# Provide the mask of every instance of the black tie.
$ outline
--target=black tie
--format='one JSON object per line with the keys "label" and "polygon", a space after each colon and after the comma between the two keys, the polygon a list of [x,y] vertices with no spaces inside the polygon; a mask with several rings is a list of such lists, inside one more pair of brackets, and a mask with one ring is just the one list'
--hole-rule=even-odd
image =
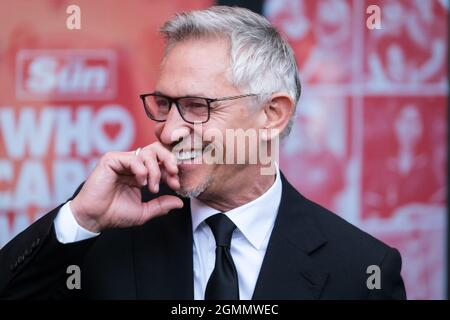
{"label": "black tie", "polygon": [[239,300],[239,293],[237,272],[230,252],[230,247],[232,234],[236,226],[226,215],[220,213],[212,216],[205,220],[211,229],[215,238],[216,244],[216,255],[215,266],[206,286],[205,296],[205,300]]}

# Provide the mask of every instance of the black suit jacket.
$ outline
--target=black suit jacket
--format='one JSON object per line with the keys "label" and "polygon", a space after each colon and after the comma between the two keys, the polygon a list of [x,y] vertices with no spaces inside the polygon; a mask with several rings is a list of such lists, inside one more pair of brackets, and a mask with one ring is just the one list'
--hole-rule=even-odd
{"label": "black suit jacket", "polygon": [[[57,241],[53,225],[53,221],[60,207],[47,214],[15,238],[0,251],[0,298],[78,298],[101,299],[193,299],[193,259],[192,246],[193,240],[189,201],[184,199],[184,208],[173,211],[167,215],[153,219],[139,227],[103,231],[99,237],[69,244],[62,244]],[[282,177],[282,197],[279,210],[253,295],[253,299],[406,299],[406,294],[400,273],[401,267],[401,257],[397,251],[348,223],[336,215],[303,197]],[[80,290],[67,290],[66,281],[69,276],[66,272],[68,265],[80,265],[82,284]],[[367,267],[371,265],[378,265],[381,271],[381,289],[367,289],[368,276]],[[143,202],[155,196],[143,190]]]}

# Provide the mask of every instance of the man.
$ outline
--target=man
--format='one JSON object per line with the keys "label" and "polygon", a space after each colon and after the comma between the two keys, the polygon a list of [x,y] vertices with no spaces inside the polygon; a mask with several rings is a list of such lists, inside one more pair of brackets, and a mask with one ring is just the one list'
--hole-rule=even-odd
{"label": "man", "polygon": [[[50,298],[73,297],[107,299],[334,299],[406,298],[400,274],[401,260],[399,253],[303,197],[294,190],[278,169],[271,173],[263,170],[266,163],[259,156],[256,162],[251,160],[265,148],[269,149],[268,158],[275,163],[277,138],[288,133],[300,92],[296,63],[291,49],[266,19],[244,8],[214,7],[204,10],[179,14],[161,28],[167,44],[155,93],[141,95],[148,116],[155,121],[156,142],[132,152],[112,152],[103,156],[94,171],[70,201],[49,213],[11,241],[0,253],[0,297],[5,298]],[[230,131],[256,132],[256,145],[231,145],[225,138]],[[69,290],[66,269],[74,265],[81,269],[81,288]],[[366,270],[373,265],[380,267],[380,282],[373,287]],[[238,161],[238,152],[244,150],[243,161]]]}

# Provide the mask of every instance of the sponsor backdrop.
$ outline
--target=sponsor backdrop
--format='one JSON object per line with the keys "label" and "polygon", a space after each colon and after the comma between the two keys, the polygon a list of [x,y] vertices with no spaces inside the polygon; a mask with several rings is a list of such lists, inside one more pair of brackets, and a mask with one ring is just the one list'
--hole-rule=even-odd
{"label": "sponsor backdrop", "polygon": [[[262,11],[283,33],[295,50],[303,84],[303,92],[292,134],[284,143],[281,153],[281,167],[296,188],[307,196],[399,250],[403,257],[403,274],[409,299],[446,299],[446,257],[447,219],[446,215],[447,113],[447,28],[448,0],[410,0],[380,1],[350,0],[334,1],[268,0],[263,3]],[[66,8],[74,3],[62,0],[22,1],[0,0],[0,247],[35,220],[69,197],[92,169],[101,154],[109,150],[130,150],[154,141],[151,121],[146,118],[137,94],[153,91],[163,44],[157,30],[166,19],[177,11],[208,7],[213,1],[185,1],[75,1],[81,10],[81,30],[71,30],[66,27]],[[381,29],[368,29],[366,8],[374,4],[381,8]]]}

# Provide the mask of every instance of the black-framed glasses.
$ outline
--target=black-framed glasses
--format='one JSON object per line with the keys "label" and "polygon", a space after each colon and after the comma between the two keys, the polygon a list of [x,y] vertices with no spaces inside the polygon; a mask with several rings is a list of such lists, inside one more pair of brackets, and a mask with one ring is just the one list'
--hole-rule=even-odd
{"label": "black-framed glasses", "polygon": [[211,108],[211,104],[215,102],[230,100],[253,96],[257,96],[257,94],[246,94],[242,95],[218,98],[210,98],[191,96],[187,96],[175,98],[170,97],[157,93],[141,94],[140,97],[143,102],[146,114],[151,119],[158,122],[165,122],[173,104],[175,104],[179,113],[184,121],[191,124],[200,123],[206,123],[210,118]]}

